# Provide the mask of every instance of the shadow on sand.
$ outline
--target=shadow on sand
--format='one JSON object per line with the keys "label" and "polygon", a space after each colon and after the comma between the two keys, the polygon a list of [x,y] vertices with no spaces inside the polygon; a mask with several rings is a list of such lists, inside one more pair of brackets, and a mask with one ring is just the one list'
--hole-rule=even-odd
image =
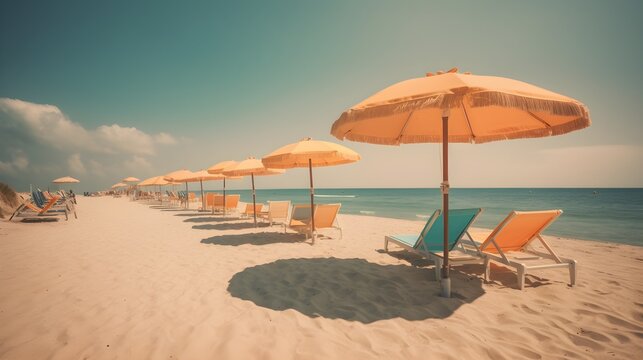
{"label": "shadow on sand", "polygon": [[[183,222],[203,223],[208,222],[214,223],[217,222],[221,223],[224,222],[238,221],[241,218],[228,218],[213,216],[203,216],[203,214],[197,216],[183,220]],[[182,214],[178,214],[174,216],[183,216]]]}
{"label": "shadow on sand", "polygon": [[[498,265],[492,262],[489,284],[493,284],[508,288],[518,288],[516,273],[515,271],[506,267]],[[433,266],[433,262],[417,254],[402,250],[399,251],[389,251],[388,255],[407,262],[412,265],[420,267]],[[462,274],[470,279],[474,277],[483,278],[484,269],[482,265],[470,264],[451,267],[452,274],[457,271],[461,272]],[[533,274],[526,274],[525,281],[525,287],[536,287],[551,284],[550,280],[536,276]],[[377,250],[377,252],[386,254],[387,253],[382,249]]]}
{"label": "shadow on sand", "polygon": [[232,246],[251,245],[266,245],[280,243],[303,243],[306,239],[304,235],[296,234],[291,234],[272,232],[262,232],[260,233],[240,234],[230,235],[215,236],[201,240],[201,243],[208,244]]}
{"label": "shadow on sand", "polygon": [[401,318],[412,321],[433,318],[446,318],[462,305],[472,302],[483,294],[482,280],[478,278],[470,279],[457,274],[453,276],[453,297],[449,299],[440,297],[440,282],[434,281],[434,272],[430,269],[417,268],[405,265],[380,265],[361,259],[314,258],[310,259],[287,259],[248,268],[234,275],[229,282],[228,290],[232,296],[252,302],[259,306],[279,311],[292,309],[310,317],[322,317],[332,319],[341,319],[366,323],[395,318]]}
{"label": "shadow on sand", "polygon": [[265,228],[270,225],[266,223],[258,223],[256,227],[253,222],[243,222],[241,223],[228,223],[212,224],[196,225],[192,226],[193,229],[206,230],[238,230],[260,228]]}

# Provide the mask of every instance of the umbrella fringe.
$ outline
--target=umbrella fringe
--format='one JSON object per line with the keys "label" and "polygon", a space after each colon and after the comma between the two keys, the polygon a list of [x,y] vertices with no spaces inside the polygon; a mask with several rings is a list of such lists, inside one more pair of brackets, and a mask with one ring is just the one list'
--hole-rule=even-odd
{"label": "umbrella fringe", "polygon": [[[302,167],[308,167],[308,157],[314,161],[319,160],[326,160],[328,157],[328,152],[316,154],[312,153],[306,155],[307,159],[303,162],[297,155],[289,154],[275,155],[261,159],[267,168],[279,168]],[[313,164],[314,167],[329,166],[345,164],[354,162],[360,160],[361,158],[358,154],[352,155],[339,154],[343,158],[330,161],[325,161],[322,163],[316,162],[318,163]]]}
{"label": "umbrella fringe", "polygon": [[[564,102],[546,99],[540,99],[499,92],[484,91],[484,92],[471,93],[465,97],[469,106],[473,108],[497,106],[514,108],[526,111],[537,112],[546,112],[561,116],[575,116],[589,119],[588,109],[579,102]],[[454,108],[459,107],[463,99],[461,95],[455,94],[439,94],[419,99],[411,100],[406,99],[398,100],[394,103],[373,106],[357,109],[350,109],[342,113],[340,117],[332,126],[331,133],[341,139],[342,134],[335,134],[339,127],[344,125],[348,122],[352,122],[370,118],[384,117],[406,112],[421,110],[427,108]]]}
{"label": "umbrella fringe", "polygon": [[582,104],[575,102],[564,102],[552,100],[527,97],[517,95],[498,92],[492,92],[486,91],[484,92],[474,93],[468,96],[469,103],[473,108],[480,107],[486,107],[495,106],[515,108],[526,111],[537,112],[546,112],[554,115],[565,116],[576,116],[589,118],[587,109]]}
{"label": "umbrella fringe", "polygon": [[[559,135],[590,126],[590,120],[585,117],[580,117],[576,119],[550,128],[545,128],[516,131],[512,133],[478,137],[464,136],[449,136],[449,143],[477,143],[477,144],[503,140],[544,137]],[[383,145],[399,145],[405,143],[438,143],[442,142],[442,137],[437,135],[417,135],[413,136],[405,135],[399,138],[381,137],[353,134],[349,132],[343,135],[347,140]]]}

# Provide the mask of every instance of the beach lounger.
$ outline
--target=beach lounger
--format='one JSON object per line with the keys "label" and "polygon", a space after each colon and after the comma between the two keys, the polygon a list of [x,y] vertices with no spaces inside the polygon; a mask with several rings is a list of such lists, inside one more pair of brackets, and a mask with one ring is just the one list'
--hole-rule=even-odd
{"label": "beach lounger", "polygon": [[289,228],[297,232],[304,233],[313,240],[314,245],[314,235],[320,231],[319,230],[331,228],[339,230],[340,240],[342,237],[342,230],[338,222],[337,215],[341,207],[341,204],[323,204],[315,205],[315,234],[312,231],[312,227],[310,205],[293,205],[293,207],[290,220],[285,228]]}
{"label": "beach lounger", "polygon": [[[230,194],[226,196],[225,207],[226,212],[231,212],[237,209],[239,204],[240,194]],[[213,211],[223,212],[223,208],[224,204],[223,199],[223,195],[215,195],[213,202]],[[245,208],[239,211],[242,212]]]}
{"label": "beach lounger", "polygon": [[268,210],[264,212],[259,213],[261,219],[268,221],[270,226],[277,223],[282,224],[286,224],[290,208],[290,201],[269,201]]}
{"label": "beach lounger", "polygon": [[[258,203],[260,204],[256,204],[254,210],[253,208],[253,204],[251,203],[246,203],[246,205],[244,209],[241,213],[242,216],[247,217],[253,217],[255,211],[258,215],[262,210],[265,204]],[[226,206],[227,208],[227,203]]]}
{"label": "beach lounger", "polygon": [[[569,268],[570,285],[575,285],[576,279],[576,260],[562,258],[557,255],[546,241],[542,238],[541,233],[562,214],[562,210],[551,210],[547,211],[513,211],[500,223],[479,247],[487,260],[485,267],[485,281],[490,277],[490,261],[494,261],[506,266],[516,268],[519,289],[524,289],[525,273],[535,270],[555,268]],[[534,250],[531,246],[537,239],[547,252]]]}
{"label": "beach lounger", "polygon": [[[436,210],[428,220],[420,234],[406,235],[395,235],[385,236],[384,243],[384,249],[388,252],[389,243],[394,243],[409,251],[414,252],[426,257],[435,263],[435,274],[436,280],[441,279],[441,270],[443,263],[444,244],[443,239],[443,218],[441,210]],[[449,209],[449,265],[478,264],[485,264],[485,259],[468,231],[470,227],[482,211],[479,207],[472,209]]]}
{"label": "beach lounger", "polygon": [[46,200],[45,196],[39,191],[33,191],[30,200],[23,203],[16,209],[9,219],[11,221],[14,217],[37,216],[47,216],[51,215],[55,216],[64,214],[67,221],[68,219],[68,210],[66,204],[58,204],[58,201],[62,198],[59,196],[53,196],[50,200]]}

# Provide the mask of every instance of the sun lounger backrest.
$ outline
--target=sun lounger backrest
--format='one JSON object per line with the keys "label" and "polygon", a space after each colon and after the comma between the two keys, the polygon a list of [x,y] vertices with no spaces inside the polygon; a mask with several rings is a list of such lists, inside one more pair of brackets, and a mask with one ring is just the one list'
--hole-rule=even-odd
{"label": "sun lounger backrest", "polygon": [[[229,194],[231,195],[226,195],[226,205],[225,205],[227,209],[233,209],[237,207],[239,202],[240,196],[239,194]],[[222,203],[221,206],[223,205]]]}
{"label": "sun lounger backrest", "polygon": [[[473,209],[455,209],[449,210],[449,250],[453,249],[456,244],[464,235],[470,226],[483,209],[478,208]],[[425,228],[421,234],[421,239],[423,239],[428,251],[439,252],[444,250],[443,241],[444,233],[443,216],[441,212],[436,211],[426,224],[431,224],[430,229]],[[422,243],[419,241],[415,248],[422,248]],[[437,214],[435,221],[431,222]]]}
{"label": "sun lounger backrest", "polygon": [[341,204],[320,204],[315,207],[315,229],[327,228],[332,227],[341,206]]}
{"label": "sun lounger backrest", "polygon": [[255,204],[255,209],[253,212],[253,204],[251,203],[247,203],[244,212],[244,214],[248,215],[252,215],[256,211],[257,213],[262,211],[263,205],[264,204]]}
{"label": "sun lounger backrest", "polygon": [[507,216],[493,231],[481,246],[482,251],[497,253],[498,251],[493,241],[499,246],[503,252],[515,251],[519,251],[524,248],[527,244],[548,227],[556,218],[562,214],[562,210],[551,210],[547,211],[529,211],[525,212],[519,211],[514,211]]}
{"label": "sun lounger backrest", "polygon": [[294,204],[292,209],[291,218],[291,224],[293,220],[300,221],[305,221],[310,220],[311,216],[311,208],[309,204]]}
{"label": "sun lounger backrest", "polygon": [[290,201],[270,201],[269,204],[269,217],[272,219],[287,219],[290,206]]}
{"label": "sun lounger backrest", "polygon": [[32,198],[34,202],[37,206],[42,208],[45,204],[45,201],[41,194],[39,190],[36,190],[32,192]]}

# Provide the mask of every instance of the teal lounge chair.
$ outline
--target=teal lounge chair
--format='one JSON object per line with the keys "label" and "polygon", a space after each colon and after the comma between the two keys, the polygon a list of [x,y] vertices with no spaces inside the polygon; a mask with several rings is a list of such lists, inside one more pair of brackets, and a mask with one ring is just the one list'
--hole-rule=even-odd
{"label": "teal lounge chair", "polygon": [[[428,220],[422,232],[418,235],[393,235],[385,236],[384,249],[388,252],[389,241],[409,251],[414,252],[426,257],[435,263],[435,270],[436,280],[441,279],[441,269],[443,261],[443,219],[441,210],[436,210]],[[474,209],[455,209],[449,210],[449,260],[451,264],[469,264],[474,263],[484,264],[484,257],[468,231],[469,228],[483,210],[479,208]]]}

